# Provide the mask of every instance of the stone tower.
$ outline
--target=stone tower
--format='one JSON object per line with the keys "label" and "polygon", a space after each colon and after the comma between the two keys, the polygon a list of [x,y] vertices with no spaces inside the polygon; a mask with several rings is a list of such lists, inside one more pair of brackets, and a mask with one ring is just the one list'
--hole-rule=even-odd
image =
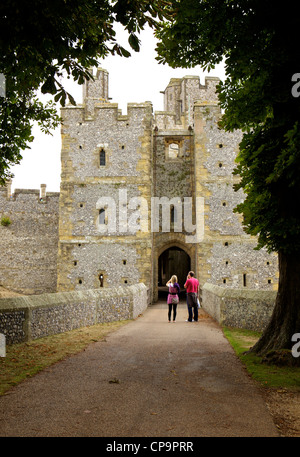
{"label": "stone tower", "polygon": [[257,241],[244,233],[239,215],[233,213],[233,209],[243,198],[242,192],[235,193],[232,186],[238,178],[232,175],[241,136],[241,132],[227,133],[218,128],[221,112],[215,93],[219,78],[207,77],[203,86],[197,75],[171,80],[164,92],[164,111],[152,113],[152,103],[128,104],[127,115],[122,115],[117,105],[108,101],[108,72],[98,68],[94,81],[85,83],[83,104],[75,107],[69,106],[62,109],[62,167],[60,200],[58,274],[58,291],[116,286],[144,282],[149,289],[149,301],[157,300],[159,287],[164,285],[172,274],[176,274],[182,287],[189,269],[193,269],[202,284],[209,282],[226,287],[272,289],[277,286],[277,258],[263,251],[253,251]]}
{"label": "stone tower", "polygon": [[63,109],[62,150],[61,156],[62,166],[60,201],[59,245],[58,262],[58,291],[84,288],[113,287],[140,282],[150,283],[152,275],[152,235],[150,230],[138,231],[132,222],[136,208],[129,209],[129,202],[132,206],[137,198],[150,203],[152,189],[152,105],[148,103],[128,104],[128,112],[126,116],[121,114],[117,104],[108,103],[108,73],[104,70],[98,69],[94,81],[87,82],[84,88],[85,97],[83,105],[74,107],[69,106]]}

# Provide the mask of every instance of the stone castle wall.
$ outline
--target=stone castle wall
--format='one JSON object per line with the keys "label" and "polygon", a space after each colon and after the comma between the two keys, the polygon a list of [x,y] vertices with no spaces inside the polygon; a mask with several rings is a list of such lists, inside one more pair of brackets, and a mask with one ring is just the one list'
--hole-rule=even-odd
{"label": "stone castle wall", "polygon": [[[203,86],[198,77],[192,76],[171,80],[164,92],[165,110],[153,114],[151,102],[128,104],[127,115],[122,115],[117,104],[108,102],[108,72],[98,68],[94,81],[87,82],[84,86],[83,105],[62,108],[61,190],[59,194],[49,194],[41,201],[38,191],[17,190],[13,196],[8,198],[5,189],[0,189],[0,214],[11,218],[12,224],[6,227],[0,225],[0,247],[3,254],[0,259],[0,285],[25,294],[105,288],[144,283],[150,292],[149,301],[156,300],[158,295],[158,278],[166,279],[161,273],[168,258],[179,271],[181,262],[195,271],[201,285],[209,283],[224,287],[276,290],[278,278],[277,256],[254,250],[257,240],[244,232],[240,215],[233,213],[233,209],[244,197],[242,192],[235,192],[233,186],[239,178],[232,175],[242,132],[224,132],[218,126],[221,113],[215,90],[219,78],[206,78]],[[153,215],[152,198],[178,199],[182,209],[184,198],[192,198],[191,223],[196,223],[196,209],[195,202],[198,197],[203,201],[202,227],[203,235],[200,242],[188,241],[182,216],[182,230],[177,230],[174,210],[171,206],[159,209],[159,230],[153,230],[151,223]],[[162,219],[167,215],[170,219],[169,230],[162,230]],[[171,222],[171,209],[175,220]]]}
{"label": "stone castle wall", "polygon": [[195,194],[203,197],[205,201],[204,218],[204,240],[198,245],[197,256],[198,273],[201,284],[210,283],[225,287],[273,290],[277,288],[278,272],[277,256],[273,254],[268,254],[266,250],[254,250],[257,244],[257,239],[248,235],[243,230],[241,216],[232,211],[245,197],[241,191],[235,192],[233,186],[240,179],[232,174],[236,165],[235,160],[242,135],[240,131],[226,132],[217,127],[221,114],[220,109],[215,102],[205,102],[197,101],[194,108],[195,156]]}
{"label": "stone castle wall", "polygon": [[16,190],[12,196],[9,188],[0,187],[0,220],[5,217],[10,219],[10,225],[4,226],[0,224],[0,285],[16,292],[27,294],[36,294],[56,291],[57,271],[58,227],[58,209],[59,193],[42,193],[38,190]]}
{"label": "stone castle wall", "polygon": [[[242,136],[241,131],[227,132],[219,128],[218,122],[222,116],[216,93],[216,86],[219,82],[219,78],[205,78],[205,85],[201,85],[198,77],[191,76],[180,79],[172,79],[164,92],[165,112],[155,112],[155,127],[153,136],[154,176],[154,188],[157,196],[165,195],[169,197],[193,197],[193,222],[195,222],[195,198],[201,197],[204,202],[204,211],[203,220],[199,222],[204,225],[203,237],[199,243],[186,243],[184,233],[175,232],[154,234],[154,252],[157,257],[165,249],[173,245],[182,248],[191,258],[191,267],[195,272],[202,286],[206,283],[216,284],[223,287],[273,290],[277,288],[278,272],[277,256],[268,254],[265,250],[256,251],[257,240],[244,232],[240,215],[234,213],[233,209],[245,198],[241,191],[235,192],[233,186],[240,179],[232,174],[236,166],[235,161]],[[168,157],[169,147],[173,146],[172,157]],[[174,157],[174,147],[177,146],[178,155]],[[154,285],[157,276],[155,270]],[[154,271],[156,266],[154,261]]]}
{"label": "stone castle wall", "polygon": [[[151,132],[152,105],[146,102],[139,104],[128,104],[127,115],[121,115],[117,104],[110,103],[101,96],[106,79],[105,71],[98,71],[96,78],[97,91],[94,90],[94,83],[88,83],[84,91],[87,95],[83,104],[75,108],[69,107],[62,109],[63,124],[62,135],[62,178],[60,198],[60,216],[58,270],[58,291],[77,290],[100,287],[100,274],[103,279],[103,287],[115,287],[143,282],[150,288],[152,261],[151,257],[152,249],[150,226],[146,220],[148,231],[138,231],[135,227],[134,215],[139,203],[133,200],[141,197],[150,208],[151,191],[152,157],[150,153],[152,140]],[[98,223],[100,210],[105,210],[105,221],[108,217],[108,225]],[[111,225],[112,211],[115,217],[115,226]],[[101,150],[104,155],[104,162],[100,160]]]}

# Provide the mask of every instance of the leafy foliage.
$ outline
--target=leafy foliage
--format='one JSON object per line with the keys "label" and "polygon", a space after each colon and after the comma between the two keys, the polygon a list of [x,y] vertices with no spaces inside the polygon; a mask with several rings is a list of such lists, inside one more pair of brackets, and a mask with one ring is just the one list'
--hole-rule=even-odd
{"label": "leafy foliage", "polygon": [[19,163],[22,157],[21,152],[33,139],[31,132],[33,122],[38,122],[47,134],[57,126],[60,120],[53,103],[42,104],[35,95],[38,88],[45,94],[51,94],[54,100],[64,106],[67,101],[75,105],[73,97],[66,91],[60,81],[60,77],[65,74],[80,84],[93,77],[88,69],[99,64],[97,59],[116,54],[126,57],[130,57],[130,51],[121,46],[116,40],[115,23],[120,23],[128,33],[129,49],[140,50],[139,32],[147,25],[155,28],[157,20],[168,16],[169,2],[154,0],[29,0],[25,2],[20,0],[2,0],[0,6],[0,51],[1,55],[0,72],[6,79],[6,97],[0,97],[0,185],[9,175],[10,164]]}
{"label": "leafy foliage", "polygon": [[244,203],[238,206],[236,210],[244,215],[245,230],[252,235],[258,235],[258,247],[266,246],[270,251],[300,252],[300,217],[299,210],[300,188],[300,136],[298,123],[300,118],[300,100],[292,96],[292,78],[299,68],[300,52],[297,35],[300,23],[299,6],[296,2],[288,1],[283,4],[269,0],[224,0],[173,0],[173,19],[162,24],[156,34],[160,41],[157,47],[159,61],[175,67],[192,67],[199,64],[208,71],[224,59],[227,79],[218,86],[220,103],[225,112],[220,125],[226,130],[241,129],[244,133],[237,162],[236,173],[242,177],[237,189],[243,188],[246,195]]}

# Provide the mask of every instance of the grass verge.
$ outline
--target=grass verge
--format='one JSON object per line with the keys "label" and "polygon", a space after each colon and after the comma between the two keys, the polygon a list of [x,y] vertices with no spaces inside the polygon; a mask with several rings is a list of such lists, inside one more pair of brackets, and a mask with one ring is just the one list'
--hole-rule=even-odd
{"label": "grass verge", "polygon": [[279,366],[262,363],[262,358],[254,354],[249,353],[245,354],[255,343],[260,338],[260,333],[242,329],[224,327],[223,330],[225,336],[228,340],[237,355],[245,366],[252,378],[259,382],[260,385],[270,388],[280,388],[292,390],[300,390],[300,368],[298,367]]}
{"label": "grass verge", "polygon": [[6,357],[0,358],[0,395],[4,394],[11,388],[21,382],[25,379],[33,376],[40,371],[61,360],[69,356],[80,352],[86,348],[91,343],[103,340],[111,332],[119,328],[130,321],[120,321],[95,325],[90,327],[85,327],[64,333],[46,337],[36,340],[18,344],[10,345],[6,347]]}

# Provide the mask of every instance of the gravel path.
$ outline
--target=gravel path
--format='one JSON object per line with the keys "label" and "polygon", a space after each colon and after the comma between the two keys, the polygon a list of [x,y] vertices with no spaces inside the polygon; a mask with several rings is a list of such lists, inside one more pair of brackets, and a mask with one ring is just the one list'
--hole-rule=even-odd
{"label": "gravel path", "polygon": [[31,437],[218,437],[272,437],[278,434],[260,391],[247,374],[228,343],[218,325],[202,311],[199,322],[187,323],[186,305],[179,306],[177,321],[168,323],[166,304],[157,304],[147,309],[144,315],[108,335],[105,341],[90,345],[85,351],[56,364],[32,378],[25,381],[0,398],[0,436]]}

